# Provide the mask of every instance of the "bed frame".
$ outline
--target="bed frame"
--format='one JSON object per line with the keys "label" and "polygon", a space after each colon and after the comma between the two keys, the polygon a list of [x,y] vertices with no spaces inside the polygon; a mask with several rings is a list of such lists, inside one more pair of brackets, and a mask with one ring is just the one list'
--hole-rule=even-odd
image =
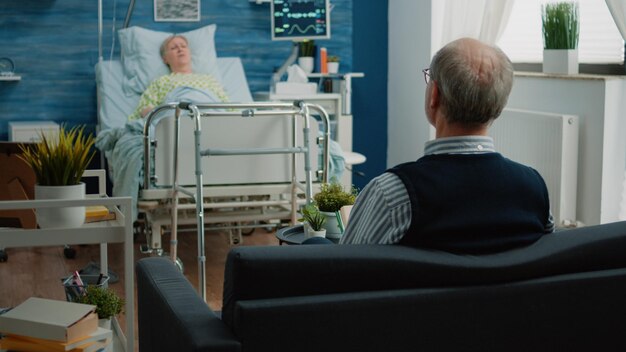
{"label": "bed frame", "polygon": [[[147,117],[143,136],[144,178],[137,205],[143,220],[135,230],[146,235],[146,244],[141,246],[142,252],[166,255],[161,239],[165,232],[194,231],[197,227],[197,217],[203,218],[208,229],[228,229],[230,244],[242,243],[242,231],[259,227],[269,228],[295,222],[297,207],[308,200],[307,183],[309,179],[313,185],[328,180],[329,155],[328,141],[330,137],[328,114],[320,106],[296,102],[290,103],[244,102],[251,99],[242,65],[238,58],[218,58],[227,94],[244,103],[228,104],[195,104],[200,111],[203,130],[197,130],[196,121],[188,105],[183,109],[178,101],[157,108]],[[116,61],[102,61],[97,66],[99,115],[120,117],[121,122],[101,121],[100,129],[124,126],[128,113],[137,103],[127,96],[111,97],[111,90],[105,92],[100,86],[118,82],[122,76],[120,63]],[[193,154],[197,145],[196,134],[200,137],[199,147],[206,149],[241,149],[247,153],[214,155],[199,162]],[[198,213],[196,207],[197,188],[196,169],[198,165],[204,177],[202,184],[202,204],[206,212]],[[264,150],[278,148],[305,148],[310,155],[317,156],[322,150],[321,157],[309,157],[303,153],[289,154],[263,153]],[[169,255],[176,261],[176,238],[172,236]],[[309,110],[314,110],[320,121],[313,119]]]}

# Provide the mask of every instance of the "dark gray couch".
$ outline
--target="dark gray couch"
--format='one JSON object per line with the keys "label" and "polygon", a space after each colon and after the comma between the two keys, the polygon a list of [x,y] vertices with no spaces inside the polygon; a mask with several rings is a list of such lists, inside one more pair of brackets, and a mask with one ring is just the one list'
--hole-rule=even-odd
{"label": "dark gray couch", "polygon": [[329,245],[254,247],[236,247],[229,253],[226,265],[222,320],[200,299],[195,290],[167,258],[144,258],[137,263],[139,346],[142,351],[499,351],[626,351],[626,221],[559,232],[545,236],[531,246],[502,253],[478,256],[453,254],[398,246],[354,245]]}

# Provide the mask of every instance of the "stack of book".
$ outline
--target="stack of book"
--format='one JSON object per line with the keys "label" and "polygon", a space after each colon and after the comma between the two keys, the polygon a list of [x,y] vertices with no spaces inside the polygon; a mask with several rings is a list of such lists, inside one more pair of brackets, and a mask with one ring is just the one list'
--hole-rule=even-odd
{"label": "stack of book", "polygon": [[0,316],[0,332],[3,336],[0,340],[0,349],[15,351],[37,352],[50,351],[77,351],[86,352],[103,351],[112,343],[112,330],[98,327],[98,317],[95,311],[96,306],[83,304],[32,297],[6,313]]}

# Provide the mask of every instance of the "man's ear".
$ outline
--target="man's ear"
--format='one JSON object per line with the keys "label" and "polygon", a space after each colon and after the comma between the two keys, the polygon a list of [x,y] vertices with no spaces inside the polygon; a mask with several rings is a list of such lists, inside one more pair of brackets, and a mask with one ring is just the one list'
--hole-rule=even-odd
{"label": "man's ear", "polygon": [[428,105],[430,109],[436,110],[438,107],[440,103],[440,95],[438,87],[438,85],[433,81],[430,86],[431,92],[429,96],[429,100]]}

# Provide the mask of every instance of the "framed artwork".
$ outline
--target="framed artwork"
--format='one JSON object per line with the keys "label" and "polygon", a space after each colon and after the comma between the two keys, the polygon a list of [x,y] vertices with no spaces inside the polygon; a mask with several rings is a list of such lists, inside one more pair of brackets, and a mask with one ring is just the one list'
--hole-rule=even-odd
{"label": "framed artwork", "polygon": [[200,22],[200,0],[154,0],[154,20],[157,22]]}

